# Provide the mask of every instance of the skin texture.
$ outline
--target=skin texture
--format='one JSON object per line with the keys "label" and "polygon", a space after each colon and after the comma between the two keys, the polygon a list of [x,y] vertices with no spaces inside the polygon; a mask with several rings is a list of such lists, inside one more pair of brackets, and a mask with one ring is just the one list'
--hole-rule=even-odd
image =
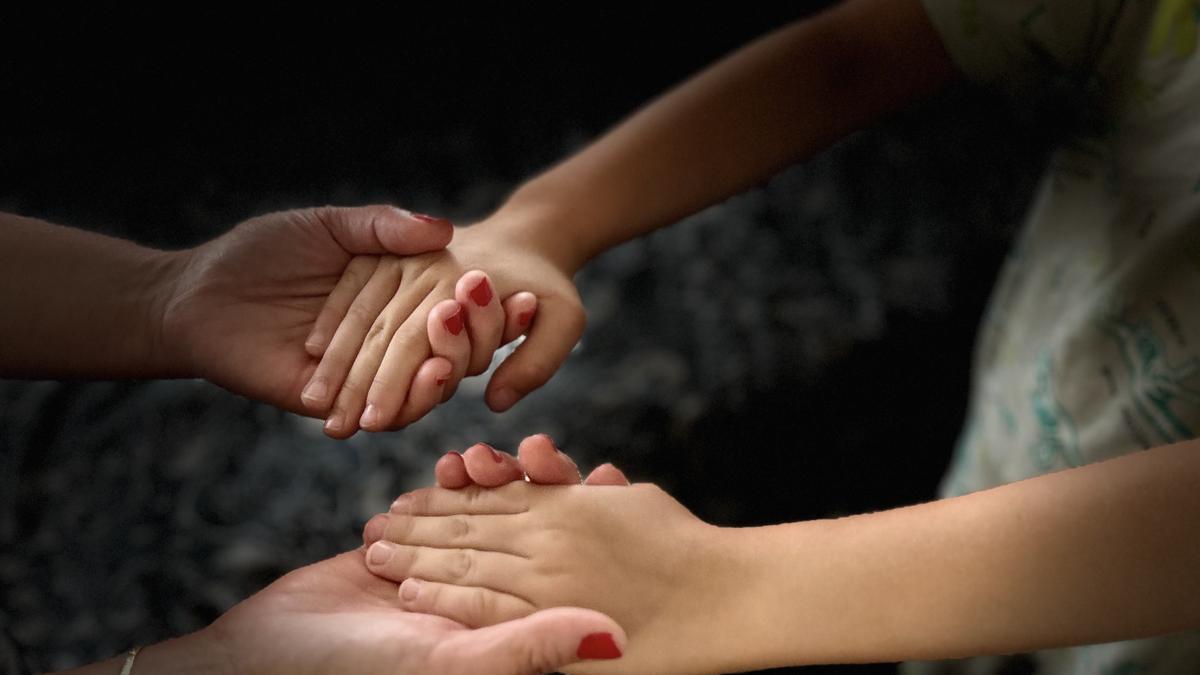
{"label": "skin texture", "polygon": [[[185,364],[185,370],[239,393],[297,412],[313,414],[302,402],[301,392],[318,363],[304,347],[321,309],[355,254],[376,253],[418,254],[443,247],[452,235],[449,223],[421,221],[394,207],[378,206],[355,209],[315,209],[272,214],[249,220],[218,239],[191,250],[171,255],[178,270],[162,311],[162,336],[177,362]],[[445,370],[445,362],[432,366],[420,386],[435,387],[436,375]]]}
{"label": "skin texture", "polygon": [[[536,486],[518,480],[500,488],[417,491],[396,502],[382,524],[381,538],[368,549],[367,565],[375,574],[402,581],[402,604],[411,611],[430,611],[473,626],[522,617],[538,608],[586,602],[600,611],[618,610],[631,642],[622,662],[627,672],[666,672],[664,658],[679,659],[677,644],[690,644],[697,636],[681,619],[722,600],[723,590],[710,588],[706,594],[693,593],[707,580],[725,578],[701,551],[708,527],[654,486]],[[709,667],[698,661],[684,663],[684,672],[699,672]],[[641,526],[648,517],[654,519],[653,527]]]}
{"label": "skin texture", "polygon": [[[458,231],[447,250],[403,258],[384,258],[375,263],[354,261],[316,323],[337,327],[330,339],[309,339],[310,353],[323,356],[309,383],[324,383],[323,395],[308,397],[310,412],[328,414],[327,434],[345,438],[360,427],[370,430],[397,428],[415,419],[405,409],[404,395],[422,360],[432,355],[444,356],[453,363],[442,396],[448,399],[464,375],[477,375],[487,369],[495,349],[528,332],[526,341],[500,365],[488,386],[486,401],[493,410],[504,411],[526,393],[544,383],[559,368],[581,336],[586,318],[571,277],[575,271],[563,269],[534,250],[517,250],[497,222],[515,217],[507,213]],[[445,302],[455,300],[465,312],[465,330],[451,341],[442,322]],[[453,341],[467,344],[465,359],[462,347],[451,347]],[[372,405],[378,410],[373,418],[365,414]]]}
{"label": "skin texture", "polygon": [[[1200,628],[1200,492],[1200,442],[1195,440],[1046,475],[957,498],[859,516],[750,528],[715,528],[700,521],[658,488],[647,484],[624,487],[535,484],[519,480],[488,488],[504,468],[463,489],[426,488],[401,497],[387,514],[372,519],[365,533],[368,569],[385,578],[402,582],[402,606],[476,625],[508,620],[538,609],[566,604],[599,609],[619,621],[628,630],[629,646],[620,662],[585,665],[571,672],[725,672],[791,665],[956,658],[1141,638]],[[474,467],[480,460],[463,455],[463,466]]]}
{"label": "skin texture", "polygon": [[[918,0],[851,0],[812,18],[791,24],[742,48],[640,110],[587,148],[522,185],[492,216],[456,234],[448,251],[405,262],[398,292],[382,313],[372,303],[368,313],[388,327],[386,339],[367,342],[334,409],[346,408],[346,417],[357,417],[372,376],[383,372],[383,380],[402,392],[426,346],[420,330],[433,304],[454,296],[465,306],[470,300],[453,283],[467,271],[486,270],[500,299],[524,289],[539,299],[538,318],[523,346],[495,370],[484,399],[494,411],[505,411],[542,384],[559,368],[581,336],[586,317],[571,279],[586,261],[608,248],[674,222],[760,182],[791,163],[810,156],[850,132],[940,88],[954,78],[954,70]],[[477,372],[494,346],[494,329],[471,335],[475,347],[469,372]],[[378,368],[384,346],[398,365]],[[345,371],[344,358],[334,370]]]}
{"label": "skin texture", "polygon": [[[135,672],[230,673],[249,675],[349,672],[371,675],[412,675],[430,673],[465,675],[486,672],[501,675],[532,675],[555,670],[581,660],[578,651],[586,638],[594,642],[609,636],[619,652],[626,639],[613,620],[590,610],[563,608],[533,614],[519,620],[476,631],[442,617],[407,612],[401,609],[397,585],[370,574],[364,566],[362,550],[355,550],[291,572],[252,597],[240,603],[203,631],[143,649],[135,661]],[[87,675],[119,672],[123,657],[71,671],[74,675]]]}
{"label": "skin texture", "polygon": [[[536,295],[522,291],[500,296],[486,273],[462,268],[444,251],[406,258],[363,256],[353,259],[320,314],[306,343],[309,354],[322,359],[304,389],[305,405],[314,413],[327,413],[326,432],[335,437],[347,437],[360,428],[373,431],[402,428],[425,414],[433,405],[450,397],[464,375],[476,375],[486,370],[496,349],[523,334],[539,309]],[[422,363],[431,357],[444,357],[451,365],[433,379],[441,382],[438,400],[429,401],[417,395],[430,389],[420,386]]]}

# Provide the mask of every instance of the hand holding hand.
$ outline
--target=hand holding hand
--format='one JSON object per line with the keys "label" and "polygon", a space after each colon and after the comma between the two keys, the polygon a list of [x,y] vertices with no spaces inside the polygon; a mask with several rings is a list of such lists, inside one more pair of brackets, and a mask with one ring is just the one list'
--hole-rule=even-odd
{"label": "hand holding hand", "polygon": [[[618,619],[629,633],[629,646],[617,669],[623,672],[702,672],[713,667],[697,650],[690,654],[684,646],[709,642],[719,608],[735,590],[716,541],[716,531],[653,485],[545,487],[516,480],[497,488],[425,489],[400,497],[389,513],[372,518],[363,535],[370,546],[367,560],[370,571],[401,583],[402,606],[413,611],[430,612],[471,625],[486,625],[527,615],[541,608],[567,605],[593,607]],[[516,461],[502,453],[496,462],[489,447],[475,446],[459,459],[442,460],[446,463],[482,469],[489,462],[497,469],[484,481],[498,482],[496,477],[520,468]],[[546,437],[536,437],[526,454],[535,456],[548,450]],[[439,479],[459,471],[439,466]],[[548,455],[549,465],[564,466]]]}
{"label": "hand holding hand", "polygon": [[[517,217],[507,213],[458,231],[448,250],[404,258],[365,257],[353,260],[315,323],[307,343],[310,354],[323,358],[304,389],[305,404],[312,413],[327,415],[327,433],[336,437],[347,437],[361,427],[372,431],[402,427],[420,417],[432,407],[415,384],[422,375],[439,384],[442,401],[452,395],[461,377],[484,372],[497,348],[529,329],[529,339],[496,370],[485,396],[491,409],[504,411],[555,373],[579,339],[584,325],[583,309],[570,278],[574,271],[557,262],[535,242],[524,240],[510,223]],[[421,363],[431,355],[443,356],[452,364],[448,372],[423,373]]]}
{"label": "hand holding hand", "polygon": [[406,256],[440,249],[448,243],[453,233],[450,222],[418,217],[389,205],[352,208],[327,207],[274,213],[250,219],[219,238],[191,250],[172,255],[178,270],[161,317],[163,340],[182,371],[201,376],[232,391],[296,412],[305,412],[299,395],[318,363],[303,347],[320,310],[354,255],[391,253]]}
{"label": "hand holding hand", "polygon": [[[202,631],[144,649],[137,657],[136,670],[150,672],[234,672],[252,675],[343,672],[367,675],[471,675],[484,672],[500,675],[536,675],[588,659],[618,658],[625,637],[620,627],[609,618],[590,610],[567,608],[549,610],[484,629],[472,630],[449,619],[402,610],[396,585],[367,572],[360,549],[293,571],[238,605]],[[102,672],[96,667],[79,672]]]}

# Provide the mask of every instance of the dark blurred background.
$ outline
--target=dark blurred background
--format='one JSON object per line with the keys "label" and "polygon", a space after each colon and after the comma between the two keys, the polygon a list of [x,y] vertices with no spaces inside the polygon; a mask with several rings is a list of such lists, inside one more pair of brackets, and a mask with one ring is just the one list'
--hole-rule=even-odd
{"label": "dark blurred background", "polygon": [[[505,415],[490,414],[481,401],[483,380],[466,383],[456,398],[404,432],[328,440],[315,422],[242,399],[201,381],[89,383],[0,381],[0,666],[11,671],[64,668],[200,627],[283,572],[357,545],[362,523],[405,489],[429,483],[437,456],[482,440],[513,451],[520,437],[544,430],[587,466],[612,459],[634,479],[658,482],[704,519],[723,524],[749,525],[863,512],[932,498],[963,417],[972,339],[988,290],[1038,175],[1050,135],[989,93],[963,86],[896,116],[761,186],[597,260],[577,280],[591,319],[580,349],[550,384]],[[171,248],[204,242],[249,216],[286,207],[387,201],[468,223],[485,215],[523,178],[579,147],[656,94],[741,43],[820,6],[731,3],[686,17],[666,10],[599,8],[551,12],[431,10],[297,28],[243,20],[237,32],[161,26],[155,36],[114,34],[78,24],[30,31],[0,51],[0,209]],[[891,665],[829,670],[833,672],[892,672]]]}

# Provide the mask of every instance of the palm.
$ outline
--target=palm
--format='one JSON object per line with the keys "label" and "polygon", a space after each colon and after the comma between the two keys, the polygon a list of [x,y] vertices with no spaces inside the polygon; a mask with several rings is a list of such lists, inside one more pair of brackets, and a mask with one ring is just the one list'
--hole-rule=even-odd
{"label": "palm", "polygon": [[352,255],[334,235],[321,209],[270,214],[246,222],[227,234],[193,251],[163,321],[166,341],[181,350],[181,357],[193,372],[232,391],[296,412],[303,412],[299,394],[318,362],[305,351],[304,342],[328,294],[332,291]]}
{"label": "palm", "polygon": [[427,672],[439,643],[454,635],[464,635],[465,626],[441,617],[406,612],[399,608],[397,584],[373,576],[364,565],[362,550],[348,552],[290,573],[227,613],[211,626],[234,653],[257,655],[259,660],[240,664],[249,673],[284,672],[293,673],[320,672],[324,664],[335,662],[351,673],[408,673]]}

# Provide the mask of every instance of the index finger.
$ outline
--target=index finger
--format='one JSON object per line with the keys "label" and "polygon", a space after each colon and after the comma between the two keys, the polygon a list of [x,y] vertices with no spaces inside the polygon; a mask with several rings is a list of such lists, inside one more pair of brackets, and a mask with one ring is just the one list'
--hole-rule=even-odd
{"label": "index finger", "polygon": [[530,507],[530,497],[529,486],[523,481],[517,481],[498,488],[484,488],[477,486],[469,486],[461,489],[451,490],[438,487],[424,488],[402,495],[395,500],[390,509],[391,513],[421,516],[466,515],[511,515],[527,512]]}

